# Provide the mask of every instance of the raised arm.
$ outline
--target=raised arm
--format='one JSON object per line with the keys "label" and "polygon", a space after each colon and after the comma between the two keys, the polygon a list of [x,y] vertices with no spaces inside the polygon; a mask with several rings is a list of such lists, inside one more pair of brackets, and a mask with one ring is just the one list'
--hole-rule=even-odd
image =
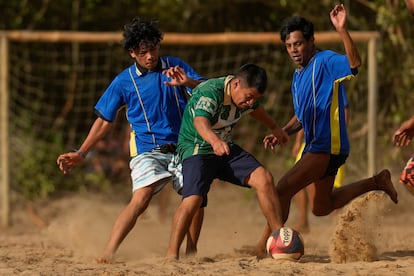
{"label": "raised arm", "polygon": [[340,36],[343,42],[346,54],[351,68],[354,69],[358,68],[361,64],[361,58],[357,49],[346,27],[347,13],[344,5],[342,3],[341,5],[337,5],[332,9],[330,13],[330,17],[331,21],[337,32]]}

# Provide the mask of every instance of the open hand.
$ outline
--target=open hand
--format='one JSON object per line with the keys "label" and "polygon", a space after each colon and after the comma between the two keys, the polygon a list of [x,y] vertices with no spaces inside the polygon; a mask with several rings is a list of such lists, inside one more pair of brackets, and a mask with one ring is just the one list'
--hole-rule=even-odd
{"label": "open hand", "polygon": [[402,123],[400,127],[393,133],[392,139],[396,146],[406,146],[410,144],[412,139],[414,135],[414,117]]}
{"label": "open hand", "polygon": [[330,18],[332,23],[336,29],[337,30],[343,29],[345,27],[347,14],[345,7],[342,3],[341,5],[335,5],[335,7],[331,10],[330,14]]}
{"label": "open hand", "polygon": [[165,82],[164,83],[169,86],[181,86],[185,85],[188,81],[189,80],[187,75],[184,70],[180,67],[179,66],[175,66],[164,70],[163,73],[164,74],[171,78],[171,81]]}

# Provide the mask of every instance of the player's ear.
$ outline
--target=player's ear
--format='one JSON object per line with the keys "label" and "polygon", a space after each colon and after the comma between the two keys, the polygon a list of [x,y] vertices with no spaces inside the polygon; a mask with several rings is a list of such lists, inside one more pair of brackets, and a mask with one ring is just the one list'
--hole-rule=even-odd
{"label": "player's ear", "polygon": [[240,87],[238,88],[244,87],[243,84],[244,83],[245,83],[243,79],[240,77],[235,78],[237,79],[237,83],[236,81],[238,87]]}
{"label": "player's ear", "polygon": [[131,58],[135,58],[136,57],[134,49],[131,48],[128,50],[131,57]]}
{"label": "player's ear", "polygon": [[239,84],[239,80],[238,77],[236,77],[232,79],[230,83],[231,88],[234,89],[238,88]]}
{"label": "player's ear", "polygon": [[234,81],[235,85],[238,86],[240,85],[240,80],[237,76]]}
{"label": "player's ear", "polygon": [[315,41],[314,36],[311,36],[308,41],[309,42],[313,44],[314,44]]}

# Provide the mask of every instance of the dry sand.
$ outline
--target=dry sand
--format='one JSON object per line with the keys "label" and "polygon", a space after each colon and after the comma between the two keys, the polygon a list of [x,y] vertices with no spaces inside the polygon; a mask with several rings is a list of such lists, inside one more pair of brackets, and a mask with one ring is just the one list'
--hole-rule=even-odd
{"label": "dry sand", "polygon": [[[57,200],[36,203],[35,207],[40,217],[47,223],[41,228],[41,222],[34,220],[23,206],[13,206],[13,226],[0,232],[0,275],[222,275],[405,275],[414,275],[414,234],[412,209],[414,197],[398,184],[399,204],[395,205],[381,192],[371,192],[355,200],[343,209],[325,217],[310,216],[311,226],[311,233],[302,234],[305,244],[305,254],[299,262],[278,262],[269,258],[258,260],[246,253],[257,241],[263,229],[264,220],[253,193],[244,189],[224,183],[215,183],[209,195],[209,205],[206,210],[204,225],[199,243],[198,257],[182,258],[178,261],[169,261],[164,258],[167,248],[170,230],[171,219],[180,198],[171,192],[168,217],[164,223],[160,222],[157,207],[158,196],[154,198],[146,213],[139,220],[136,226],[122,244],[113,264],[97,264],[94,260],[102,251],[115,218],[127,202],[128,198],[117,197],[110,200],[106,197],[91,194],[71,195]],[[292,226],[296,213],[294,206],[286,226]]]}

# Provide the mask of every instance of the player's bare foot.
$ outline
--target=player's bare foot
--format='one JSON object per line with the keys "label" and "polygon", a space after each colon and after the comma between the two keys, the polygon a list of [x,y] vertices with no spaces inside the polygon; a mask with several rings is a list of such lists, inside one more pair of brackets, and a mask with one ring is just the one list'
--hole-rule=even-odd
{"label": "player's bare foot", "polygon": [[235,252],[239,254],[246,255],[254,256],[258,258],[256,259],[262,259],[268,257],[268,255],[266,251],[261,249],[260,250],[257,248],[261,248],[261,246],[256,246],[256,247],[248,245],[245,245],[238,249],[234,249]]}
{"label": "player's bare foot", "polygon": [[388,194],[392,201],[397,204],[398,202],[397,193],[392,182],[391,177],[390,171],[386,169],[384,170],[383,170],[378,174],[374,176],[374,179],[376,184],[378,188]]}
{"label": "player's bare foot", "polygon": [[167,254],[167,256],[163,258],[163,263],[166,264],[170,263],[174,263],[178,262],[179,258],[178,256],[168,256]]}
{"label": "player's bare foot", "polygon": [[99,257],[95,259],[98,264],[108,264],[112,263],[112,260],[114,260],[110,257]]}
{"label": "player's bare foot", "polygon": [[195,257],[197,254],[197,250],[193,249],[187,249],[185,254],[187,258],[188,257]]}
{"label": "player's bare foot", "polygon": [[252,253],[253,253],[252,255],[256,256],[258,260],[259,260],[269,257],[269,256],[265,249],[265,246],[257,246]]}

